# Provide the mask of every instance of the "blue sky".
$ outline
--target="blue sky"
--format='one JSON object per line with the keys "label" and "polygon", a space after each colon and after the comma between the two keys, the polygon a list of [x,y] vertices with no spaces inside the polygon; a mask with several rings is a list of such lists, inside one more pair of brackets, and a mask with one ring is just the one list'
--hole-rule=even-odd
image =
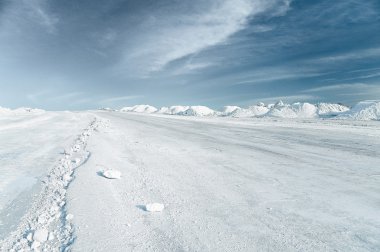
{"label": "blue sky", "polygon": [[6,107],[30,106],[56,110],[67,109],[85,109],[103,107],[119,107],[136,104],[150,104],[158,107],[177,104],[192,105],[205,105],[216,108],[226,105],[246,106],[262,101],[268,103],[281,99],[288,102],[300,101],[319,102],[340,102],[352,105],[361,100],[380,98],[380,0],[322,0],[318,1],[262,0],[162,0],[158,1],[146,0],[110,0],[106,1],[92,0],[17,0],[0,0],[0,105]]}

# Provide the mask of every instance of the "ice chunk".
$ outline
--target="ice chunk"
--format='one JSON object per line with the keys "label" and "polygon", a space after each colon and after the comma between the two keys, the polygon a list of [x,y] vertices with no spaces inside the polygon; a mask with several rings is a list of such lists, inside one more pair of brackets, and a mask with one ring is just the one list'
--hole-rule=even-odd
{"label": "ice chunk", "polygon": [[33,240],[33,233],[29,233],[27,236],[27,240],[30,242],[34,241]]}
{"label": "ice chunk", "polygon": [[145,207],[146,211],[151,212],[159,212],[163,211],[164,207],[164,205],[159,203],[150,203],[152,204],[147,204]]}
{"label": "ice chunk", "polygon": [[49,232],[48,240],[51,241],[55,239],[55,235],[51,232],[50,234]]}
{"label": "ice chunk", "polygon": [[106,170],[108,171],[104,171],[103,170],[102,175],[105,177],[109,179],[120,179],[121,177],[121,172],[116,170]]}
{"label": "ice chunk", "polygon": [[73,214],[69,214],[66,216],[66,220],[71,220],[75,217],[74,216]]}
{"label": "ice chunk", "polygon": [[48,232],[49,234],[48,230],[44,229],[38,229],[36,230],[35,231],[33,236],[33,240],[38,242],[42,243],[46,241],[47,241],[48,237]]}
{"label": "ice chunk", "polygon": [[37,250],[40,246],[41,243],[37,241],[34,241],[31,246],[32,251],[33,250]]}

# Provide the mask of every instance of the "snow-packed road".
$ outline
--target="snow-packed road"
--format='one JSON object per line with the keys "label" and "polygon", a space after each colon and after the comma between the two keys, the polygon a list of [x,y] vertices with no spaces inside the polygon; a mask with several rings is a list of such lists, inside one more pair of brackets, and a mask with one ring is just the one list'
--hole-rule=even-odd
{"label": "snow-packed road", "polygon": [[[73,245],[73,251],[376,251],[380,250],[380,221],[379,217],[380,199],[380,127],[377,122],[369,123],[311,120],[307,121],[261,120],[208,119],[131,114],[112,112],[98,112],[96,116],[109,120],[109,127],[98,128],[88,141],[87,150],[91,152],[89,160],[75,172],[75,179],[68,188],[67,209],[73,216],[76,239]],[[121,170],[122,178],[117,180],[109,180],[101,176],[100,172],[107,169]],[[162,213],[145,212],[143,205],[154,202],[166,204]]]}

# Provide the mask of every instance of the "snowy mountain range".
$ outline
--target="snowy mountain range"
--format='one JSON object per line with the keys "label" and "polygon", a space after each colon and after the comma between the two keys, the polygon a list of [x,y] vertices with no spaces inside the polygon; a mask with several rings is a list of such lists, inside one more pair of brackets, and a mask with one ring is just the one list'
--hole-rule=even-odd
{"label": "snowy mountain range", "polygon": [[247,108],[243,108],[236,106],[225,106],[220,111],[214,110],[205,106],[179,106],[163,107],[159,109],[149,105],[137,105],[130,107],[125,107],[120,110],[120,112],[154,113],[159,114],[193,116],[210,116],[233,117],[241,118],[250,117],[266,117],[289,118],[332,118],[360,120],[380,120],[380,101],[366,101],[360,102],[355,106],[352,109],[344,105],[336,103],[323,103],[313,104],[305,102],[298,102],[291,104],[287,104],[280,101],[274,104],[268,104],[260,103]]}
{"label": "snowy mountain range", "polygon": [[[274,104],[269,104],[259,103],[255,105],[244,108],[237,106],[224,106],[220,111],[204,106],[184,106],[178,105],[174,106],[157,108],[150,105],[137,105],[129,107],[123,107],[119,112],[128,112],[154,114],[189,116],[208,117],[223,117],[246,118],[271,117],[278,118],[332,118],[358,120],[380,120],[380,101],[375,100],[373,101],[363,101],[351,108],[342,104],[334,103],[321,103],[313,104],[305,102],[299,102],[288,104],[281,101]],[[13,115],[34,114],[44,113],[45,110],[29,108],[20,108],[12,110],[7,108],[0,107],[0,115],[7,116]],[[115,111],[109,108],[104,108],[100,110],[111,111]]]}

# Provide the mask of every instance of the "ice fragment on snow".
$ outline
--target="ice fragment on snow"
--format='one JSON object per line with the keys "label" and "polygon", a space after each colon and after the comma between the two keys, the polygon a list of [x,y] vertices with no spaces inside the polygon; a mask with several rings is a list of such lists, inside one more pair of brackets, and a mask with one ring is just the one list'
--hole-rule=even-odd
{"label": "ice fragment on snow", "polygon": [[46,241],[47,241],[48,237],[48,230],[44,229],[39,229],[35,231],[33,236],[33,240],[38,242],[42,243]]}
{"label": "ice fragment on snow", "polygon": [[106,170],[108,171],[103,171],[102,174],[104,177],[111,179],[120,179],[121,177],[121,172],[116,170]]}
{"label": "ice fragment on snow", "polygon": [[31,246],[32,251],[33,250],[37,250],[41,243],[37,241],[34,241]]}
{"label": "ice fragment on snow", "polygon": [[69,214],[66,216],[66,220],[71,220],[75,217],[74,216],[73,214]]}
{"label": "ice fragment on snow", "polygon": [[164,205],[159,203],[150,203],[152,204],[147,204],[145,207],[146,211],[151,212],[159,212],[163,211],[164,207]]}
{"label": "ice fragment on snow", "polygon": [[55,238],[54,234],[51,232],[50,231],[48,238],[49,241],[56,239]]}
{"label": "ice fragment on snow", "polygon": [[30,232],[27,236],[27,240],[30,242],[34,241],[33,240],[33,234]]}

